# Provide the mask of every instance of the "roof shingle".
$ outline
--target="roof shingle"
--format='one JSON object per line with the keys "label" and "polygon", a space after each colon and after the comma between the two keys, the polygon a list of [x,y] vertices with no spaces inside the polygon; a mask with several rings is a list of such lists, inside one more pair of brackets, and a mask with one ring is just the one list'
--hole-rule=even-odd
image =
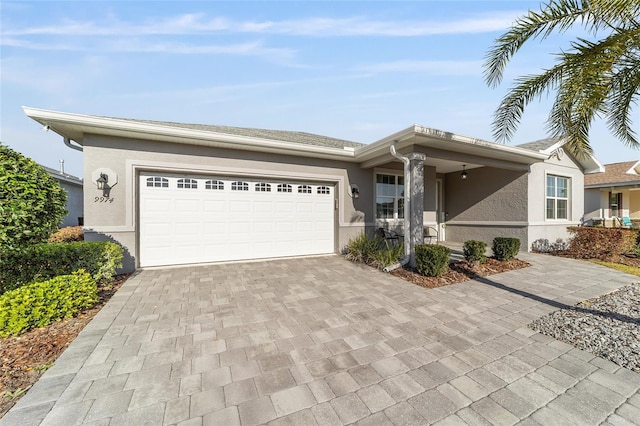
{"label": "roof shingle", "polygon": [[608,164],[604,165],[606,172],[585,174],[584,181],[585,186],[592,185],[601,185],[605,186],[615,184],[621,184],[633,182],[640,182],[640,175],[636,174],[626,173],[639,161],[631,161]]}

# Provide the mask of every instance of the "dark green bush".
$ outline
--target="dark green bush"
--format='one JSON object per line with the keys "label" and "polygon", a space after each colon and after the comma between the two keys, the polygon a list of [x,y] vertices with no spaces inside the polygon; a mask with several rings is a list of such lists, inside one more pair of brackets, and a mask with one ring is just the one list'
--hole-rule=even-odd
{"label": "dark green bush", "polygon": [[66,214],[65,206],[67,194],[53,178],[40,166],[36,162],[5,146],[0,144],[0,252],[18,250],[27,245],[46,241],[50,234],[58,228],[59,224]]}
{"label": "dark green bush", "polygon": [[473,240],[469,240],[464,243],[463,248],[463,254],[465,259],[469,262],[475,262],[486,263],[486,254],[485,256],[486,248],[486,243],[481,241]]}
{"label": "dark green bush", "polygon": [[10,335],[16,335],[36,327],[42,327],[62,318],[70,318],[83,309],[93,306],[98,300],[97,286],[95,280],[83,270],[79,270],[70,275],[59,276],[47,281],[32,283],[7,292],[0,296],[0,337],[6,337]]}
{"label": "dark green bush", "polygon": [[0,294],[26,284],[36,281],[43,281],[59,275],[68,275],[79,269],[84,269],[97,281],[109,280],[116,273],[116,269],[122,267],[123,249],[117,244],[110,242],[74,242],[72,243],[50,244],[38,244],[27,247],[20,251],[14,251],[0,254]]}
{"label": "dark green bush", "polygon": [[500,261],[507,261],[513,258],[518,254],[520,247],[520,241],[518,238],[500,237],[496,237],[493,241],[492,249],[495,258]]}
{"label": "dark green bush", "polygon": [[418,272],[426,276],[439,276],[443,274],[447,271],[450,259],[450,249],[444,246],[425,244],[415,245],[416,264],[416,268]]}

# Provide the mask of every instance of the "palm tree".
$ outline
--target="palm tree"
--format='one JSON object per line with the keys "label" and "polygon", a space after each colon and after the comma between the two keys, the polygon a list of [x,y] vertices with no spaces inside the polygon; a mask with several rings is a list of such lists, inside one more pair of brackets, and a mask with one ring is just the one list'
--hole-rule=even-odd
{"label": "palm tree", "polygon": [[493,125],[494,136],[501,142],[507,141],[513,136],[526,106],[534,99],[539,99],[550,92],[557,92],[547,123],[550,136],[567,138],[566,148],[580,156],[591,152],[588,135],[591,124],[597,118],[605,118],[609,129],[617,138],[630,147],[639,149],[640,143],[632,127],[631,113],[640,93],[640,0],[549,0],[538,12],[530,11],[527,15],[517,19],[511,28],[496,40],[486,57],[485,68],[485,80],[489,86],[496,87],[502,80],[505,67],[518,50],[530,39],[544,40],[554,33],[563,33],[572,27],[581,26],[598,40],[594,41],[578,38],[572,42],[569,50],[558,53],[556,65],[538,74],[519,77],[502,101],[495,113]]}

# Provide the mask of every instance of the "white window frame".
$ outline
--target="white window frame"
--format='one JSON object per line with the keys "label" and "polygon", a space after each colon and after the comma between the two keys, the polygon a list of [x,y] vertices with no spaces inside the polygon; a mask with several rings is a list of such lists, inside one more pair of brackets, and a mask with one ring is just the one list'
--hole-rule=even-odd
{"label": "white window frame", "polygon": [[[374,183],[374,210],[375,220],[380,221],[395,221],[403,219],[406,212],[403,208],[403,216],[399,216],[399,200],[403,200],[406,198],[399,193],[399,179],[403,179],[403,186],[406,194],[406,182],[404,182],[404,174],[402,171],[382,170],[376,170],[373,177]],[[378,217],[378,205],[377,201],[379,196],[377,192],[378,176],[379,175],[395,176],[395,194],[393,197],[386,195],[379,195],[382,197],[393,198],[393,217]],[[403,204],[404,207],[404,200]]]}
{"label": "white window frame", "polygon": [[[572,176],[550,173],[545,174],[544,189],[544,216],[546,221],[569,221],[571,217],[571,208],[572,192],[571,188],[572,182]],[[558,184],[557,186],[558,179],[565,179],[567,183],[566,190],[566,197],[559,197],[558,195]],[[566,217],[562,218],[558,218],[558,200],[566,200]],[[553,196],[547,194],[548,186],[547,182],[550,177],[555,179],[554,185],[555,193]],[[547,217],[547,204],[549,200],[554,200],[553,214],[553,218]]]}

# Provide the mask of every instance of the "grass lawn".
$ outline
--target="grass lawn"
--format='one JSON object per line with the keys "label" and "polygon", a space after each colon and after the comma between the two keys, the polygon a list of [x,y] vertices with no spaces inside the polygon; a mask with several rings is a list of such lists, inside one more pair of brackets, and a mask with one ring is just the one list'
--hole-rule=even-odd
{"label": "grass lawn", "polygon": [[640,276],[640,268],[623,264],[596,260],[593,260],[594,263],[614,269],[626,273],[638,276]]}

